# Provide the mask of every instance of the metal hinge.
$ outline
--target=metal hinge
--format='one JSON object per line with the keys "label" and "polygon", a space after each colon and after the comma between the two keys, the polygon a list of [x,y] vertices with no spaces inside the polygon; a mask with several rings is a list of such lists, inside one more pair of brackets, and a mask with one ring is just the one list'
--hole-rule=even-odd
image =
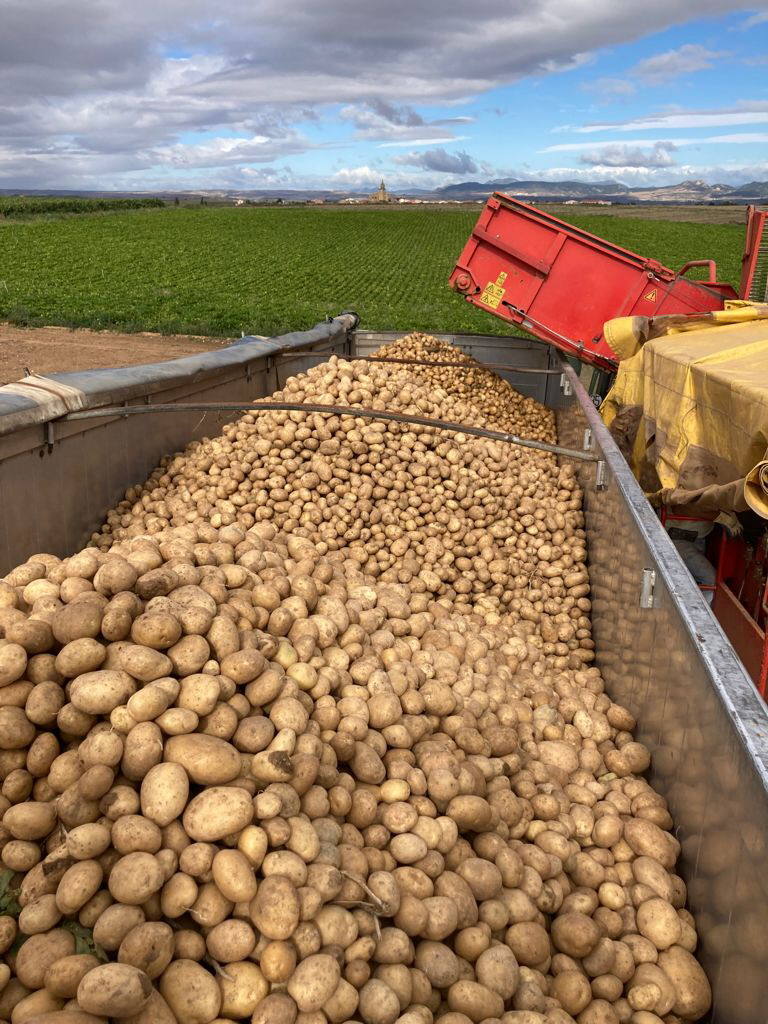
{"label": "metal hinge", "polygon": [[591,428],[587,428],[584,430],[583,441],[583,451],[591,451],[593,446],[593,436]]}
{"label": "metal hinge", "polygon": [[560,386],[562,391],[565,396],[571,396],[573,392],[571,383],[566,374],[562,373],[560,380]]}
{"label": "metal hinge", "polygon": [[600,491],[607,489],[609,481],[607,463],[603,460],[598,460],[595,464],[595,489]]}
{"label": "metal hinge", "polygon": [[640,595],[640,608],[649,609],[654,607],[654,593],[656,578],[656,570],[645,568],[642,572]]}

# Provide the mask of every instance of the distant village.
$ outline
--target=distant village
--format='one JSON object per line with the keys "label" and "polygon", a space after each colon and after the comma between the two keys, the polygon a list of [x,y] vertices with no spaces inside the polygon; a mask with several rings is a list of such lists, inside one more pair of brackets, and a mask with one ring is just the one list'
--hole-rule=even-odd
{"label": "distant village", "polygon": [[[377,190],[366,196],[350,196],[338,199],[334,198],[313,197],[302,200],[298,199],[285,200],[280,197],[273,199],[260,198],[256,200],[236,198],[232,201],[234,206],[271,205],[306,205],[311,206],[334,205],[373,205],[386,204],[409,205],[463,205],[472,204],[483,205],[487,199],[469,199],[421,198],[398,196],[393,195],[387,188],[383,178]],[[565,200],[564,205],[593,206],[613,206],[610,200],[585,198]],[[526,198],[528,205],[537,205],[534,200]]]}
{"label": "distant village", "polygon": [[281,198],[271,199],[248,200],[241,198],[235,198],[232,204],[236,206],[257,205],[263,204],[276,205],[300,204],[313,206],[328,205],[360,205],[383,204],[416,205],[426,204],[431,205],[464,205],[468,202],[483,205],[484,199],[472,200],[421,198],[412,198],[393,195],[387,188],[383,178],[377,190],[367,196],[354,196],[337,199],[333,198],[314,197],[303,200],[290,200],[286,201]]}

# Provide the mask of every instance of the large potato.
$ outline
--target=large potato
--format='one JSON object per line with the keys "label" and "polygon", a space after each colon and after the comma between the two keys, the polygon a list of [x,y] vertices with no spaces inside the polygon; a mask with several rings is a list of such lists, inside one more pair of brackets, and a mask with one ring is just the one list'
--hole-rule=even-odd
{"label": "large potato", "polygon": [[273,875],[266,878],[259,884],[255,898],[251,902],[249,910],[251,920],[262,935],[269,939],[280,940],[290,938],[299,922],[301,910],[298,893],[289,879],[279,875]]}
{"label": "large potato", "polygon": [[165,743],[165,760],[182,766],[193,782],[203,785],[220,785],[231,781],[239,776],[242,770],[241,757],[236,748],[221,738],[204,734],[170,736]]}
{"label": "large potato", "polygon": [[695,1021],[704,1015],[710,1007],[712,999],[711,989],[707,978],[701,966],[691,953],[679,946],[674,945],[659,954],[658,964],[670,980],[675,990],[675,1000],[671,1011],[686,1020]]}
{"label": "large potato", "polygon": [[332,957],[325,954],[315,954],[304,959],[299,963],[288,983],[287,990],[301,1012],[310,1012],[320,1010],[333,993],[339,981],[340,973],[338,962]]}
{"label": "large potato", "polygon": [[114,865],[109,875],[108,882],[110,893],[119,903],[137,906],[143,904],[155,893],[159,891],[165,880],[162,867],[156,857],[147,852],[132,852],[120,858]]}
{"label": "large potato", "polygon": [[257,893],[257,883],[255,874],[250,862],[246,856],[238,850],[221,850],[214,857],[211,867],[214,881],[225,897],[235,903],[249,903]]}
{"label": "large potato", "polygon": [[120,705],[124,704],[136,689],[135,683],[129,674],[123,671],[109,670],[99,670],[85,673],[74,679],[70,687],[70,699],[73,705],[80,710],[92,715],[107,715]]}
{"label": "large potato", "polygon": [[189,778],[182,764],[165,762],[151,767],[142,780],[140,793],[142,814],[162,828],[181,816],[187,803],[189,792]]}
{"label": "large potato", "polygon": [[151,979],[159,977],[171,961],[174,949],[173,929],[163,922],[150,921],[136,926],[129,931],[123,939],[118,950],[117,958],[118,962],[132,965],[142,971]]}
{"label": "large potato", "polygon": [[188,1024],[210,1024],[219,1014],[222,996],[218,985],[213,975],[193,961],[182,959],[172,962],[162,975],[160,982],[160,992],[177,1019]]}
{"label": "large potato", "polygon": [[31,990],[42,989],[47,970],[59,959],[70,956],[75,953],[75,939],[71,932],[56,928],[44,934],[33,935],[23,943],[16,957],[15,973],[21,983]]}
{"label": "large potato", "polygon": [[78,986],[83,977],[90,971],[99,965],[99,961],[95,956],[88,954],[75,954],[58,959],[45,972],[44,981],[45,988],[54,996],[64,999],[71,999],[76,997]]}
{"label": "large potato", "polygon": [[149,998],[152,990],[152,985],[146,974],[131,965],[111,963],[101,965],[88,972],[79,983],[77,991],[77,999],[81,1009],[94,1014],[115,1017],[125,1017],[139,1012]]}
{"label": "large potato", "polygon": [[3,825],[14,838],[22,840],[35,840],[43,838],[51,832],[57,820],[56,806],[52,803],[30,801],[17,804],[7,810],[3,816]]}
{"label": "large potato", "polygon": [[212,842],[237,833],[251,823],[253,816],[253,808],[251,798],[247,791],[238,788],[212,787],[200,793],[189,802],[183,816],[183,824],[188,835],[195,841]]}

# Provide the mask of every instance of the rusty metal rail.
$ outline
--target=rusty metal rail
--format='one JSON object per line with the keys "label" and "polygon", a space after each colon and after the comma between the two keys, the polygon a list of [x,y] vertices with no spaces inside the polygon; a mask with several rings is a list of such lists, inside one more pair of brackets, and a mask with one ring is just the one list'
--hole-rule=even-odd
{"label": "rusty metal rail", "polygon": [[584,462],[599,462],[597,456],[589,451],[581,451],[529,438],[522,438],[514,434],[452,422],[375,409],[302,403],[257,401],[252,403],[202,402],[161,403],[154,405],[115,405],[69,413],[58,420],[67,422],[112,417],[123,417],[156,413],[228,412],[255,413],[262,411],[287,411],[388,421],[431,428],[480,437],[551,453]]}

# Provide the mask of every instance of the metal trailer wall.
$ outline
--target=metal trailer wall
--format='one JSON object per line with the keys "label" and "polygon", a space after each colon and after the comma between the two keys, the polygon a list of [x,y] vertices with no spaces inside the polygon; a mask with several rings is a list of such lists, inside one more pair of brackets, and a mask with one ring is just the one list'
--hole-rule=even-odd
{"label": "metal trailer wall", "polygon": [[[679,871],[688,883],[689,905],[696,917],[700,940],[699,956],[713,987],[714,999],[710,1019],[717,1024],[758,1024],[768,1017],[768,877],[766,855],[768,840],[768,710],[652,509],[572,368],[565,368],[576,399],[558,412],[559,442],[580,449],[589,429],[591,444],[608,468],[606,489],[595,489],[595,464],[577,463],[584,499],[592,604],[593,636],[607,691],[638,718],[637,736],[653,753],[651,781],[668,801],[682,851]],[[651,607],[642,607],[644,576],[647,590],[652,582]]]}
{"label": "metal trailer wall", "polygon": [[[522,338],[441,335],[481,360],[559,371],[544,375],[502,373],[520,390],[556,409],[561,444],[582,449],[589,429],[589,442],[608,468],[605,489],[596,489],[595,463],[576,463],[585,497],[595,641],[607,691],[638,717],[638,736],[653,752],[653,783],[669,801],[682,851],[681,865],[701,938],[700,954],[715,992],[711,1021],[720,1024],[756,1024],[766,1019],[768,976],[762,965],[768,950],[768,874],[765,870],[768,829],[768,712],[645,498],[572,368],[545,345]],[[128,485],[143,480],[164,454],[183,447],[188,440],[215,432],[230,415],[166,414],[53,424],[22,422],[36,413],[7,405],[0,390],[0,497],[5,498],[0,523],[0,573],[41,549],[63,555],[81,546]],[[327,350],[365,354],[400,334],[356,331],[352,320],[338,318],[311,331],[259,342],[249,341],[208,356],[143,367],[57,376],[85,383],[90,407],[123,401],[246,400],[272,393],[285,377],[327,357]],[[642,581],[655,573],[651,607],[641,607]]]}

